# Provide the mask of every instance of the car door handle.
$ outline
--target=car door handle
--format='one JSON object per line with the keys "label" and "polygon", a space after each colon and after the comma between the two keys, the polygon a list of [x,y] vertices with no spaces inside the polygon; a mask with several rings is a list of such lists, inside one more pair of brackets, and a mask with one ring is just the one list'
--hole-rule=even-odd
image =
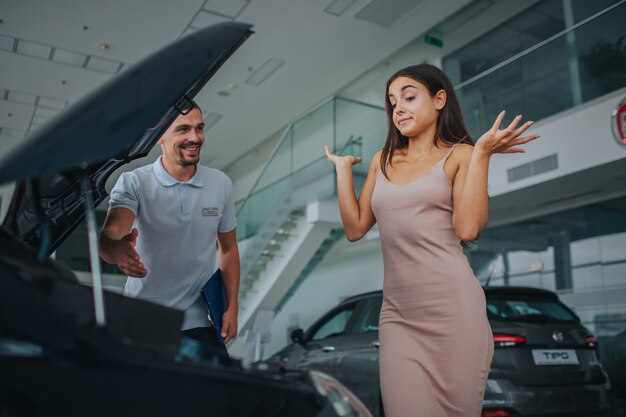
{"label": "car door handle", "polygon": [[370,344],[370,347],[373,347],[379,349],[380,345],[379,341],[375,341]]}
{"label": "car door handle", "polygon": [[322,350],[325,352],[332,352],[336,350],[337,349],[333,346],[323,346]]}

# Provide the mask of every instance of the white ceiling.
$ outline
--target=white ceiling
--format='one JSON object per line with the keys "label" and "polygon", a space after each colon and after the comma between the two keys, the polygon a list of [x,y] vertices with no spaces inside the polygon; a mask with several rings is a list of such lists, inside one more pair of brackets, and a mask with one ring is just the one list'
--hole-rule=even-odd
{"label": "white ceiling", "polygon": [[[223,168],[323,100],[358,78],[384,59],[413,41],[442,20],[467,4],[469,0],[349,0],[337,2],[350,6],[339,16],[324,12],[333,0],[189,0],[179,1],[153,0],[24,0],[16,1],[0,0],[0,153],[19,142],[29,128],[35,129],[59,111],[63,106],[71,104],[124,69],[198,26],[230,20],[253,24],[255,33],[231,58],[198,96],[197,100],[206,113],[214,112],[224,116],[207,131],[207,141],[203,154],[203,162],[218,168]],[[411,8],[395,23],[387,27],[357,18],[373,7],[370,3],[382,3],[386,12]],[[258,87],[245,81],[270,58],[285,62]],[[217,95],[230,87],[229,96]],[[105,50],[98,48],[102,43],[109,46]]]}

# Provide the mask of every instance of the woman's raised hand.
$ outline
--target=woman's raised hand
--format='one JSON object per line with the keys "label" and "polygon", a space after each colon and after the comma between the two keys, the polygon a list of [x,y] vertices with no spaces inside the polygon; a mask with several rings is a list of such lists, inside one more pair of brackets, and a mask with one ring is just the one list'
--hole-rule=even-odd
{"label": "woman's raised hand", "polygon": [[491,129],[483,134],[475,144],[475,148],[491,155],[498,153],[524,153],[524,149],[518,146],[538,138],[540,135],[536,134],[521,136],[533,123],[531,120],[516,129],[523,116],[517,115],[507,128],[501,130],[500,126],[505,114],[503,110],[496,119]]}
{"label": "woman's raised hand", "polygon": [[353,155],[340,156],[332,153],[327,145],[325,145],[325,150],[328,160],[336,166],[345,166],[350,167],[361,162],[363,158],[352,156]]}

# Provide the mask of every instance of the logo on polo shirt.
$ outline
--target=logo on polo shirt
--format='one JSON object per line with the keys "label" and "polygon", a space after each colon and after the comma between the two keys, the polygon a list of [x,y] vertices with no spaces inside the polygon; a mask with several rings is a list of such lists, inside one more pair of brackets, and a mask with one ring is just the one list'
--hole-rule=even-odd
{"label": "logo on polo shirt", "polygon": [[202,211],[202,215],[205,216],[217,216],[218,214],[218,207],[210,207],[206,208],[203,208]]}

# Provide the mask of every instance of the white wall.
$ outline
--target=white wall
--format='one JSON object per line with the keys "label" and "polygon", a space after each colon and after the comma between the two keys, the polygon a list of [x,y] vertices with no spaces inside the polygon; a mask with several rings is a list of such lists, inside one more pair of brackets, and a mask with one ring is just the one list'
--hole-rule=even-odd
{"label": "white wall", "polygon": [[[615,140],[611,131],[611,115],[616,106],[626,95],[626,87],[610,94],[542,120],[535,124],[529,131],[543,135],[539,139],[527,145],[525,154],[509,155],[498,155],[492,158],[489,175],[489,195],[494,196],[533,185],[620,159],[626,158],[626,147],[620,146]],[[510,168],[557,153],[558,169],[550,171],[508,184],[507,172]]]}
{"label": "white wall", "polygon": [[234,188],[236,202],[246,197],[259,176],[262,170],[275,147],[282,136],[283,129],[268,138],[260,144],[223,170],[232,179]]}

